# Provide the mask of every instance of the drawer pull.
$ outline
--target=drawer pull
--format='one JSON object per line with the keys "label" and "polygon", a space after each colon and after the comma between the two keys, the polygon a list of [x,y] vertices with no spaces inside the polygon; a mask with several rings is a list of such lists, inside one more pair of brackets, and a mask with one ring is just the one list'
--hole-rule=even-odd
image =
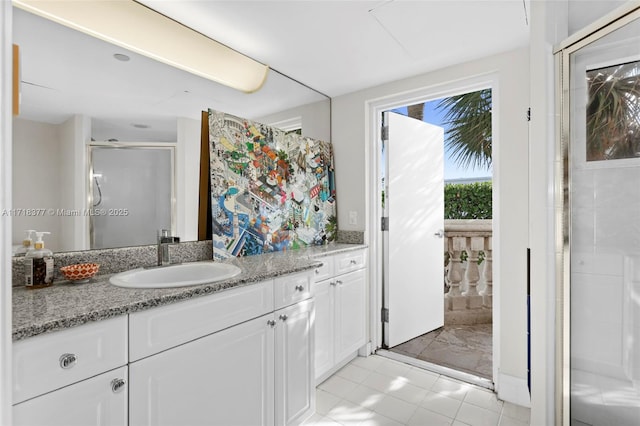
{"label": "drawer pull", "polygon": [[355,265],[357,263],[356,260],[352,259],[351,261],[350,259],[350,264]]}
{"label": "drawer pull", "polygon": [[59,358],[59,363],[61,368],[65,369],[69,369],[73,367],[77,362],[78,357],[74,354],[66,353]]}
{"label": "drawer pull", "polygon": [[267,323],[270,327],[274,328],[276,325],[276,321],[272,320],[268,320]]}
{"label": "drawer pull", "polygon": [[113,393],[117,393],[123,390],[123,389],[126,384],[126,380],[121,378],[116,378],[111,381],[111,389]]}
{"label": "drawer pull", "polygon": [[320,270],[316,268],[315,270],[315,274],[320,274]]}
{"label": "drawer pull", "polygon": [[337,285],[336,281],[331,281],[329,284],[332,286],[336,286]]}
{"label": "drawer pull", "polygon": [[285,321],[288,319],[288,316],[284,314],[283,314],[279,316],[280,320]]}
{"label": "drawer pull", "polygon": [[344,283],[340,280],[337,280],[336,283],[341,285]]}
{"label": "drawer pull", "polygon": [[300,285],[296,285],[298,286],[295,286],[295,290],[299,292],[303,292],[304,290],[304,286]]}

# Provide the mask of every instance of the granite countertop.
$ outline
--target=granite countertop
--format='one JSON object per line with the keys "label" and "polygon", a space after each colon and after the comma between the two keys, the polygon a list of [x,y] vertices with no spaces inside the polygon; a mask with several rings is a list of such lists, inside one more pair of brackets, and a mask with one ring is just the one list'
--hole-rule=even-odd
{"label": "granite countertop", "polygon": [[227,289],[250,284],[283,275],[309,270],[321,265],[323,256],[364,248],[364,245],[338,243],[292,251],[274,253],[225,260],[241,268],[241,274],[230,279],[214,283],[186,287],[159,289],[133,289],[117,287],[108,282],[110,275],[97,275],[89,283],[77,284],[66,281],[56,282],[53,286],[41,289],[28,290],[24,287],[13,287],[13,325],[12,336],[14,341],[95,321],[109,318],[210,294]]}

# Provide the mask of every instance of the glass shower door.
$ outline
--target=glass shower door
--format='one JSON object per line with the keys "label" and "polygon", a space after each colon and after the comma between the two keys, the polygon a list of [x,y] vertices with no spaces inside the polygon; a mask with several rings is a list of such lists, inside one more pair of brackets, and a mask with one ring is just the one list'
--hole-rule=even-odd
{"label": "glass shower door", "polygon": [[626,24],[586,43],[568,54],[569,102],[569,145],[568,164],[569,180],[570,318],[570,417],[572,425],[630,425],[640,423],[640,19],[629,19]]}
{"label": "glass shower door", "polygon": [[109,248],[153,244],[157,243],[157,233],[160,228],[172,230],[174,173],[174,147],[129,146],[125,147],[101,146],[91,146],[91,155],[90,192],[93,196],[90,205],[91,249]]}

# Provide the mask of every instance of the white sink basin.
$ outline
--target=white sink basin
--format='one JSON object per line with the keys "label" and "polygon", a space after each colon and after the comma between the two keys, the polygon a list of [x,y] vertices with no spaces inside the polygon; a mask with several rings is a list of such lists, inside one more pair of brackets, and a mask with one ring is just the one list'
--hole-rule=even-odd
{"label": "white sink basin", "polygon": [[109,280],[111,284],[121,287],[134,288],[161,288],[180,287],[214,282],[227,279],[239,274],[241,269],[233,265],[217,262],[198,262],[194,263],[180,264],[163,267],[156,267],[147,269],[140,268],[120,273],[113,276]]}

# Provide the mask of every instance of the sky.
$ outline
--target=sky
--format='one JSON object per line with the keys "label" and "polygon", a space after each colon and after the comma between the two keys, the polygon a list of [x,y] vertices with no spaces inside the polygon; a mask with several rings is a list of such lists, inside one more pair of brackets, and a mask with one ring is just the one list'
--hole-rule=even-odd
{"label": "sky", "polygon": [[[450,157],[445,144],[445,153],[444,180],[474,178],[482,178],[491,177],[492,173],[491,168],[487,169],[481,168],[459,168]],[[445,129],[445,138],[446,134],[447,126],[443,124],[443,118],[445,114],[445,110],[437,110],[435,106],[439,103],[439,99],[434,101],[426,102],[424,110],[423,121],[432,124],[440,126]],[[407,107],[402,107],[391,110],[403,115],[407,115]]]}

